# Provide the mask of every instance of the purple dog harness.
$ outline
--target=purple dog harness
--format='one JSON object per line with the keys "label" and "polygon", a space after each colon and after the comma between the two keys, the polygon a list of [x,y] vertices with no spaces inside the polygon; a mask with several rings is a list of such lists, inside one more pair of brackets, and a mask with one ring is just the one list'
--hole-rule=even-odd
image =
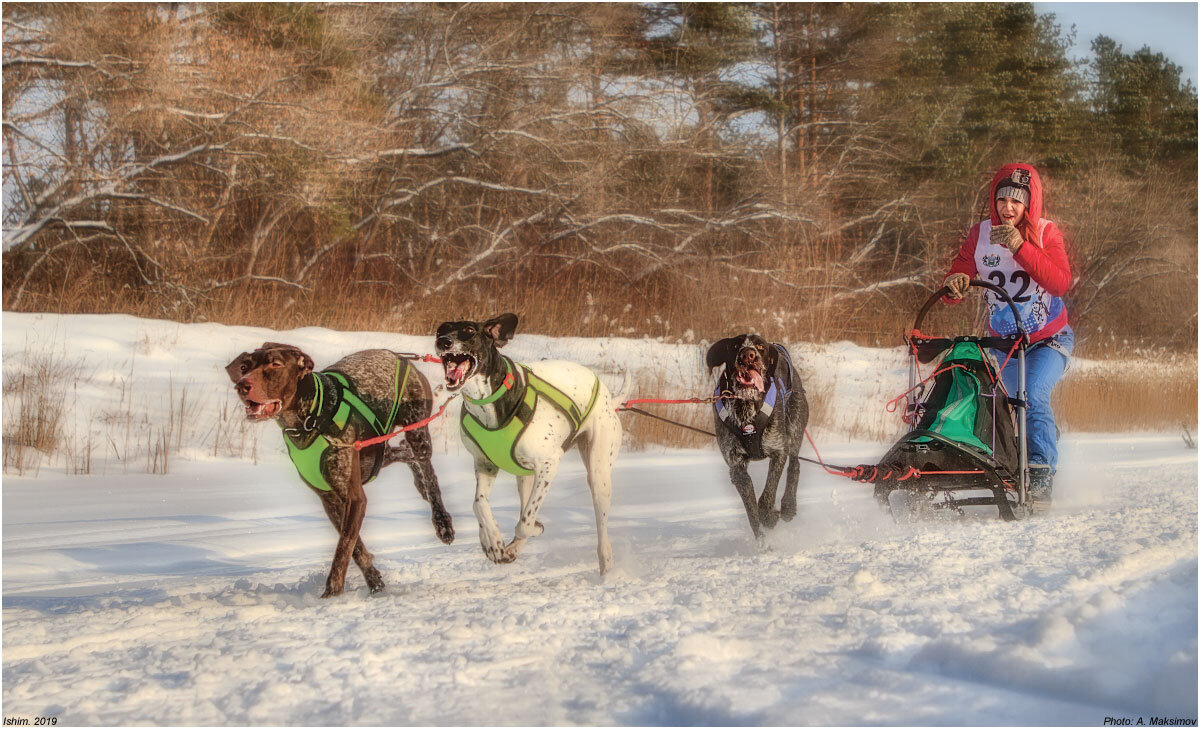
{"label": "purple dog harness", "polygon": [[739,438],[749,457],[754,461],[766,458],[761,441],[763,431],[766,427],[776,407],[785,406],[791,393],[790,385],[792,381],[793,367],[789,354],[785,348],[778,344],[772,344],[782,355],[752,422],[740,425],[734,420],[732,409],[726,406],[726,400],[730,399],[725,393],[730,391],[722,386],[731,373],[725,372],[718,382],[714,395],[717,399],[714,403],[714,409],[723,424],[735,435]]}

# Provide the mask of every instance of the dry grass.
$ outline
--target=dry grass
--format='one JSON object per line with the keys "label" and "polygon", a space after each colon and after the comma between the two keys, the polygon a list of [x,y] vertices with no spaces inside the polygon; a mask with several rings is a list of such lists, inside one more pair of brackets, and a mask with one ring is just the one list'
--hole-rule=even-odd
{"label": "dry grass", "polygon": [[240,405],[233,405],[227,400],[222,402],[220,409],[210,419],[211,424],[209,428],[197,434],[194,442],[202,445],[212,458],[224,456],[240,459],[249,459],[256,463],[258,459],[258,439],[259,429],[247,420]]}
{"label": "dry grass", "polygon": [[[868,346],[895,346],[929,292],[914,286],[888,293],[886,297],[835,298],[837,289],[813,280],[802,291],[777,285],[768,276],[714,267],[701,262],[689,264],[633,282],[617,271],[580,268],[554,272],[537,265],[481,284],[464,282],[427,297],[417,286],[399,290],[359,283],[365,274],[352,266],[330,264],[310,293],[264,285],[197,299],[194,308],[164,315],[164,302],[153,297],[112,299],[111,282],[100,277],[75,280],[57,296],[30,291],[15,310],[72,313],[124,313],[142,317],[265,327],[278,330],[317,326],[343,331],[382,331],[431,336],[442,320],[482,318],[511,310],[521,316],[521,332],[557,336],[662,338],[666,341],[685,342],[719,338],[736,331],[755,331],[772,340],[824,342],[844,339]],[[769,270],[771,261],[749,258],[745,263]],[[954,315],[969,307],[955,307]]]}
{"label": "dry grass", "polygon": [[1056,389],[1053,398],[1056,421],[1064,432],[1115,432],[1137,430],[1168,430],[1184,426],[1194,428],[1197,421],[1197,382],[1194,371],[1181,368],[1166,376],[1154,370],[1130,368],[1115,376],[1110,373],[1083,373],[1065,378]]}
{"label": "dry grass", "polygon": [[[825,276],[785,267],[774,273],[779,259],[750,255],[743,262],[748,269],[760,269],[772,275],[723,268],[703,261],[691,261],[634,281],[616,268],[579,266],[561,270],[539,260],[483,282],[461,282],[429,296],[420,285],[378,285],[370,271],[343,260],[330,261],[307,292],[268,283],[196,297],[194,305],[177,311],[156,295],[113,297],[112,282],[100,276],[80,277],[54,290],[30,290],[14,310],[71,313],[125,313],[141,317],[265,327],[277,330],[316,326],[343,331],[382,331],[431,336],[441,321],[485,317],[511,310],[521,316],[520,332],[557,336],[606,337],[646,337],[686,343],[722,337],[737,331],[755,331],[772,340],[819,342],[846,340],[865,346],[896,346],[932,290],[922,285],[899,286],[868,295],[847,295],[842,284]],[[1195,296],[1194,273],[1190,284],[1167,284],[1170,312],[1138,309],[1134,319],[1127,322],[1097,303],[1088,311],[1083,293],[1068,304],[1077,332],[1077,355],[1095,358],[1127,357],[1148,346],[1194,354],[1194,314],[1184,316]],[[983,331],[978,299],[956,307],[935,306],[922,329],[941,333]],[[1179,263],[1180,276],[1196,269],[1194,262]],[[1171,328],[1144,325],[1145,321],[1171,321]],[[780,285],[779,280],[803,282],[795,287]],[[1127,305],[1120,297],[1112,307]]]}
{"label": "dry grass", "polygon": [[36,470],[41,460],[39,454],[54,455],[64,446],[64,417],[68,395],[78,383],[85,380],[83,362],[45,353],[27,354],[15,369],[4,377],[3,392],[4,408],[3,431],[3,471],[24,474],[30,467]]}
{"label": "dry grass", "polygon": [[95,379],[86,369],[85,361],[60,354],[32,353],[19,354],[7,362],[3,385],[3,472],[23,475],[46,467],[62,467],[67,474],[109,473],[114,466],[122,473],[139,472],[168,475],[174,460],[182,451],[257,461],[259,456],[258,431],[244,418],[241,409],[224,401],[218,406],[190,394],[189,388],[170,380],[165,394],[146,394],[153,402],[136,401],[135,362],[130,359],[128,373],[113,380],[114,406],[83,411],[75,391]]}

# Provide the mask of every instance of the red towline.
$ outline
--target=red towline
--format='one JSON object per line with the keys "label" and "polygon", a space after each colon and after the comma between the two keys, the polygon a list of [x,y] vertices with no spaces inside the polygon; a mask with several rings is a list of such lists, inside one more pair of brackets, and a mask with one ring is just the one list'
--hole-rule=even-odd
{"label": "red towline", "polygon": [[402,433],[423,427],[442,415],[449,403],[454,397],[450,397],[441,407],[437,412],[426,418],[402,427],[390,433],[365,440],[356,441],[354,444],[356,451],[360,451],[365,448],[389,440]]}

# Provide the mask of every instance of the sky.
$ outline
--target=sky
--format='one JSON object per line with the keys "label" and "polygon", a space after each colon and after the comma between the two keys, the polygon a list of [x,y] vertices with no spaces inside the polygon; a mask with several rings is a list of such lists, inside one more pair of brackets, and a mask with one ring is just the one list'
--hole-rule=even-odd
{"label": "sky", "polygon": [[1039,14],[1054,13],[1066,32],[1073,24],[1077,31],[1075,45],[1070,55],[1074,57],[1091,56],[1090,43],[1098,35],[1106,35],[1120,44],[1126,53],[1132,53],[1147,45],[1155,52],[1160,52],[1183,69],[1183,76],[1197,86],[1197,2],[1161,3],[1034,2],[1034,8]]}

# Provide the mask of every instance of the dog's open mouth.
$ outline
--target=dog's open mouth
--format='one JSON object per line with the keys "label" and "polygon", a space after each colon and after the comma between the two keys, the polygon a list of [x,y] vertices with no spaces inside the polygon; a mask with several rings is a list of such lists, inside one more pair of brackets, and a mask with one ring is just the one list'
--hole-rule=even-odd
{"label": "dog's open mouth", "polygon": [[756,369],[750,368],[738,367],[735,374],[735,381],[744,388],[752,388],[761,392],[765,391],[764,380],[762,373]]}
{"label": "dog's open mouth", "polygon": [[280,400],[272,400],[262,403],[257,402],[250,400],[245,400],[245,412],[248,419],[257,420],[273,418],[278,413],[281,408],[282,404]]}
{"label": "dog's open mouth", "polygon": [[474,358],[466,354],[445,353],[441,356],[445,374],[446,385],[448,390],[456,390],[462,387],[475,368],[476,362]]}

